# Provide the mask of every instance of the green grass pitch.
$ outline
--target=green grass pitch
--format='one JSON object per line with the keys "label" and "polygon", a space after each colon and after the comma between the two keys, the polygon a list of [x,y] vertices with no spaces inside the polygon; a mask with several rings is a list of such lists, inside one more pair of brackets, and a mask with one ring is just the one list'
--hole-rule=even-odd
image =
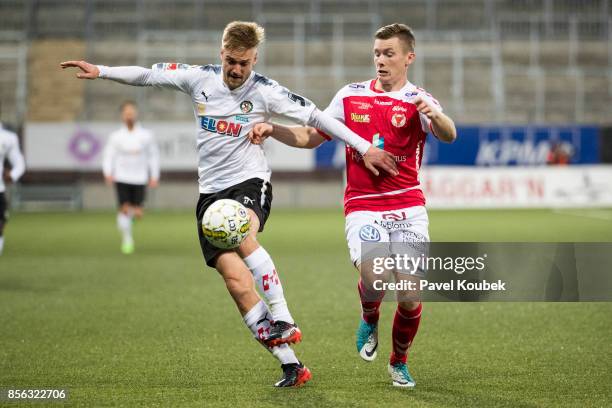
{"label": "green grass pitch", "polygon": [[[204,267],[197,240],[192,212],[151,212],[135,226],[136,254],[122,257],[113,213],[62,213],[40,214],[15,213],[7,227],[5,253],[0,259],[0,388],[69,387],[69,404],[54,403],[49,406],[199,407],[204,406],[301,406],[452,407],[493,406],[523,407],[608,406],[612,403],[612,303],[429,303],[424,306],[423,319],[408,362],[418,385],[413,391],[391,388],[386,370],[393,305],[384,303],[381,318],[381,346],[378,360],[369,364],[361,361],[354,348],[354,333],[359,319],[359,304],[355,288],[357,276],[350,263],[344,239],[344,220],[340,210],[274,211],[260,240],[275,259],[293,315],[305,334],[303,343],[295,347],[298,356],[313,370],[313,380],[304,388],[281,390],[271,387],[280,375],[278,363],[252,339],[215,271]],[[528,211],[430,211],[430,231],[433,241],[612,241],[612,210],[580,210],[566,211],[532,210]],[[28,406],[23,401],[8,406]]]}

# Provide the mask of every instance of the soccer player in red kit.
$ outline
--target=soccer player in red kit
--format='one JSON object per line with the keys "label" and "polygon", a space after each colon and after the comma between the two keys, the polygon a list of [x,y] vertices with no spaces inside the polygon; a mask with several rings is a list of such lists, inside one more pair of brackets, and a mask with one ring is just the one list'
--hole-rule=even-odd
{"label": "soccer player in red kit", "polygon": [[[364,165],[360,154],[350,147],[346,147],[347,184],[344,202],[346,221],[346,233],[351,259],[360,273],[358,288],[362,307],[362,316],[357,333],[357,351],[364,360],[371,361],[377,357],[379,308],[385,292],[372,291],[372,263],[362,256],[362,243],[373,242],[409,243],[429,241],[428,222],[424,196],[418,178],[426,136],[430,132],[441,141],[452,142],[457,138],[454,122],[443,113],[440,104],[422,88],[418,88],[407,80],[408,69],[415,59],[415,40],[412,30],[404,24],[393,24],[381,28],[376,32],[373,50],[376,78],[365,82],[348,84],[338,92],[326,110],[330,114],[372,144],[393,154],[400,174],[371,174]],[[422,306],[417,297],[399,298],[392,329],[393,346],[388,368],[394,386],[413,388],[416,384],[409,372],[406,362],[409,348],[418,330]],[[314,148],[330,138],[312,127],[287,127],[275,124],[262,123],[255,126],[250,137],[253,143],[260,143],[269,135],[288,145],[304,148]]]}

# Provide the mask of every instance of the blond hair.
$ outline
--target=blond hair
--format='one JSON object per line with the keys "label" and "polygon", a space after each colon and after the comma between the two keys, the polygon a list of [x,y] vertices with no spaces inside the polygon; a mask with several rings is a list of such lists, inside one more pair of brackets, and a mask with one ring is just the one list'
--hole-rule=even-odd
{"label": "blond hair", "polygon": [[257,47],[259,45],[263,42],[265,36],[263,27],[254,22],[233,21],[226,26],[223,33],[222,42],[223,48],[230,50],[245,50]]}
{"label": "blond hair", "polygon": [[404,24],[400,24],[396,23],[390,25],[384,26],[377,30],[375,34],[375,39],[389,39],[394,37],[398,37],[400,41],[404,44],[406,50],[410,52],[414,52],[415,44],[415,39],[414,34],[411,28]]}

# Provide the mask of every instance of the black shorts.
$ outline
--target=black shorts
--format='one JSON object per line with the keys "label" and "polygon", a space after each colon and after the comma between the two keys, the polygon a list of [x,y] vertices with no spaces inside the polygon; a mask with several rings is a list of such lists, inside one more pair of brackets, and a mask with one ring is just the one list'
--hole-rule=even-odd
{"label": "black shorts", "polygon": [[0,192],[0,223],[6,223],[7,219],[8,219],[8,212],[7,205],[4,192]]}
{"label": "black shorts", "polygon": [[253,178],[215,193],[205,194],[200,194],[196,209],[197,228],[201,249],[207,265],[214,268],[216,261],[216,257],[222,252],[227,250],[218,248],[209,243],[204,236],[202,230],[202,219],[206,210],[211,204],[220,199],[232,199],[238,201],[246,207],[254,211],[260,221],[259,232],[263,231],[265,223],[270,213],[272,198],[272,187],[270,183],[258,178]]}
{"label": "black shorts", "polygon": [[119,206],[122,206],[124,204],[128,204],[139,207],[143,204],[145,197],[146,189],[145,185],[137,184],[130,184],[117,182],[115,183],[116,189]]}

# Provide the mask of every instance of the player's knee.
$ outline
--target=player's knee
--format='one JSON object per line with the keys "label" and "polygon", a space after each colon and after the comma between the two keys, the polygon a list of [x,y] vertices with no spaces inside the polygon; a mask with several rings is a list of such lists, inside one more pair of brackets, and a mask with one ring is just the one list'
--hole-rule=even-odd
{"label": "player's knee", "polygon": [[404,310],[408,311],[412,311],[416,309],[419,305],[421,301],[415,300],[406,300],[408,301],[404,301],[398,302],[399,307]]}
{"label": "player's knee", "polygon": [[248,256],[256,250],[259,246],[257,241],[256,234],[249,234],[243,241],[237,249],[237,253],[243,259]]}
{"label": "player's knee", "polygon": [[130,206],[127,204],[125,203],[121,205],[119,210],[122,214],[127,215],[129,214],[130,210]]}
{"label": "player's knee", "polygon": [[134,207],[134,216],[139,219],[143,217],[144,213],[142,207]]}

